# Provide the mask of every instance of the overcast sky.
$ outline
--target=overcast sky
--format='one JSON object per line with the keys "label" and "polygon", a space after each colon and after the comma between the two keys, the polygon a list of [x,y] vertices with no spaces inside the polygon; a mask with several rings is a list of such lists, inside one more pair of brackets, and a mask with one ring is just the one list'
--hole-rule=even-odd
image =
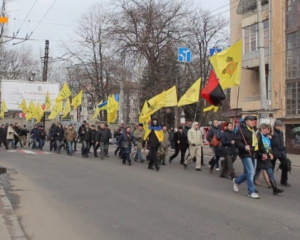
{"label": "overcast sky", "polygon": [[[55,0],[31,0],[14,0],[7,5],[9,16],[9,35],[12,36],[13,32],[17,32],[23,23],[23,25],[17,37],[23,38],[35,29],[38,23],[54,2],[55,3],[41,23],[34,32],[31,38],[36,40],[32,41],[28,41],[23,45],[31,45],[37,54],[39,54],[41,49],[43,53],[46,39],[50,40],[50,51],[53,58],[63,55],[65,51],[61,48],[62,42],[68,42],[72,37],[73,32],[83,12],[89,8],[94,2],[108,2],[104,0]],[[221,13],[226,16],[229,16],[229,4],[230,0],[193,0],[194,3],[212,11],[213,11],[213,14]],[[37,1],[29,15],[25,23],[24,20],[29,12],[35,1]],[[29,19],[31,23],[27,23]]]}

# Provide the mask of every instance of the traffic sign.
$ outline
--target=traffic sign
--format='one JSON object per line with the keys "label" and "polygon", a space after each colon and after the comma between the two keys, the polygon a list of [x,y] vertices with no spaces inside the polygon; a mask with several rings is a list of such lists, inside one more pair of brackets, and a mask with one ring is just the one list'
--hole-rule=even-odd
{"label": "traffic sign", "polygon": [[222,51],[222,49],[218,48],[211,48],[210,51],[210,56],[214,56],[213,55]]}
{"label": "traffic sign", "polygon": [[192,55],[191,50],[190,48],[183,47],[179,47],[181,48],[178,48],[178,62],[190,63],[192,59]]}

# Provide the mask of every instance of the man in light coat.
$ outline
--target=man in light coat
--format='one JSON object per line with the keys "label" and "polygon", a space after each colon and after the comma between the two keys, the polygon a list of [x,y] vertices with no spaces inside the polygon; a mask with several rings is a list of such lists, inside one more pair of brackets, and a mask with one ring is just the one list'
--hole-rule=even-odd
{"label": "man in light coat", "polygon": [[137,129],[134,131],[133,135],[137,144],[137,154],[135,156],[134,161],[140,160],[140,162],[144,162],[145,160],[143,159],[142,152],[143,144],[143,140],[145,133],[144,129],[143,128],[143,124],[139,124]]}
{"label": "man in light coat", "polygon": [[195,156],[196,156],[196,169],[197,171],[201,171],[201,148],[203,145],[202,133],[201,133],[199,124],[198,122],[194,122],[192,125],[192,128],[188,131],[188,135],[189,151],[190,155],[186,160],[184,164],[184,168],[186,169],[188,164],[192,161]]}

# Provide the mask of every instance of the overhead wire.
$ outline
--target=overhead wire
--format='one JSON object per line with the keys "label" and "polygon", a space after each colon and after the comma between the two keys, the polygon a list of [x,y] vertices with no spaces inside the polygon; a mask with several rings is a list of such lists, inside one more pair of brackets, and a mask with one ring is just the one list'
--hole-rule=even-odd
{"label": "overhead wire", "polygon": [[31,7],[25,18],[20,27],[17,31],[15,36],[17,36],[20,31],[22,28],[25,22],[33,9],[37,2],[37,0],[35,0],[35,1]]}

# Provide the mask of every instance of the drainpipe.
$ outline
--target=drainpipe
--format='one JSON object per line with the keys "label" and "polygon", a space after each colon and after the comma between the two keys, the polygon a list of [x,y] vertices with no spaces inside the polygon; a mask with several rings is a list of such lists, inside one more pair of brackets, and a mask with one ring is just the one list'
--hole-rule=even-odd
{"label": "drainpipe", "polygon": [[273,61],[271,60],[273,59],[272,52],[272,19],[272,0],[269,0],[268,6],[269,8],[268,16],[269,14],[269,61],[268,78],[268,107],[269,109],[273,109],[272,102],[272,65]]}

